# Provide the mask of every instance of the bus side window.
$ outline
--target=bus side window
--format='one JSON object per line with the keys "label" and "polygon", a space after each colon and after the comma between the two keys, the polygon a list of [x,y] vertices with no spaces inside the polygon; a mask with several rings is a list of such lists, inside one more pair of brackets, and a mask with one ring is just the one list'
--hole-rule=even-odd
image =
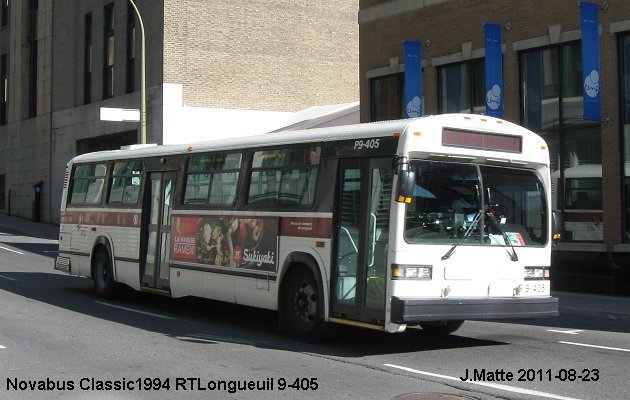
{"label": "bus side window", "polygon": [[186,185],[184,197],[184,204],[207,203],[208,201],[208,195],[210,184],[210,174],[188,174],[186,181]]}
{"label": "bus side window", "polygon": [[123,194],[122,202],[126,204],[133,204],[137,203],[138,196],[139,192],[139,186],[137,185],[126,185]]}
{"label": "bus side window", "polygon": [[313,204],[317,174],[320,159],[321,147],[298,147],[289,149],[275,150],[264,150],[255,152],[253,158],[247,204],[259,206],[309,206]]}
{"label": "bus side window", "polygon": [[112,170],[111,182],[109,191],[108,204],[137,204],[139,193],[139,189],[141,181],[141,173],[144,168],[142,162],[138,161],[125,161],[114,163]]}
{"label": "bus side window", "polygon": [[100,203],[102,197],[106,172],[107,169],[105,164],[96,164],[94,165],[82,165],[76,167],[72,179],[72,184],[70,196],[70,203],[74,205],[90,204],[91,205]]}
{"label": "bus side window", "polygon": [[229,206],[233,204],[236,198],[237,186],[241,167],[242,153],[229,153],[227,154],[210,154],[192,157],[189,159],[186,173],[186,183],[183,200],[184,204],[204,204],[212,206]]}
{"label": "bus side window", "polygon": [[98,204],[100,201],[103,189],[104,183],[104,179],[100,178],[101,179],[95,179],[91,181],[88,185],[85,201],[86,204]]}

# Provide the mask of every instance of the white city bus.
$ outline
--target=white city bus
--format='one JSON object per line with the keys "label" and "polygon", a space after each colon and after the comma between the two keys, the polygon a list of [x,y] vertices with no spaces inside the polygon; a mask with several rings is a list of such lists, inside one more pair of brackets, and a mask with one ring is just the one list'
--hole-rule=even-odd
{"label": "white city bus", "polygon": [[557,316],[558,300],[550,296],[551,227],[549,154],[546,144],[538,135],[507,121],[478,115],[450,114],[413,119],[287,132],[185,145],[158,146],[84,154],[68,161],[61,210],[60,243],[55,269],[92,278],[97,295],[115,297],[121,285],[174,297],[196,296],[279,311],[281,324],[302,340],[316,340],[332,322],[395,332],[417,325],[437,333],[454,332],[465,320]]}

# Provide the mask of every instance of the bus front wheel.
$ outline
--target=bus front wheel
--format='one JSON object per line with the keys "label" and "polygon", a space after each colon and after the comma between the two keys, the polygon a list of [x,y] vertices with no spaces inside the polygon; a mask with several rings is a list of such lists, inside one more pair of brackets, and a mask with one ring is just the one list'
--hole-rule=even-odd
{"label": "bus front wheel", "polygon": [[302,340],[312,342],[323,338],[327,329],[327,325],[322,316],[323,299],[321,295],[321,292],[316,280],[310,272],[303,269],[292,272],[284,289],[283,308],[282,310],[284,319],[291,334]]}
{"label": "bus front wheel", "polygon": [[440,321],[421,323],[420,325],[423,331],[424,331],[431,335],[435,335],[439,336],[443,335],[447,335],[456,331],[463,325],[464,321],[462,320],[453,320],[451,321]]}
{"label": "bus front wheel", "polygon": [[109,299],[116,297],[118,293],[118,285],[115,281],[113,275],[113,270],[109,255],[105,248],[99,248],[95,254],[93,264],[93,274],[94,290],[98,296]]}

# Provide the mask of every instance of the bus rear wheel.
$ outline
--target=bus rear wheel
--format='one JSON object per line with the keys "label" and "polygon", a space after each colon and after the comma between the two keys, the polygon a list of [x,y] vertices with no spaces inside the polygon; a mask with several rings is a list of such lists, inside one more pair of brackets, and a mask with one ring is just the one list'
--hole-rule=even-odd
{"label": "bus rear wheel", "polygon": [[465,320],[453,320],[451,321],[441,321],[429,322],[421,323],[420,325],[423,331],[424,331],[431,335],[444,336],[452,333],[459,329],[463,324]]}
{"label": "bus rear wheel", "polygon": [[119,286],[115,281],[113,275],[113,270],[110,258],[108,252],[103,248],[99,248],[94,255],[93,268],[93,277],[94,289],[97,295],[104,298],[109,299],[116,297],[119,292]]}
{"label": "bus rear wheel", "polygon": [[303,269],[292,273],[289,277],[283,293],[283,316],[288,328],[292,335],[302,340],[310,342],[316,341],[323,338],[327,330],[327,325],[322,316],[323,299],[321,295],[321,291],[316,280],[310,272]]}

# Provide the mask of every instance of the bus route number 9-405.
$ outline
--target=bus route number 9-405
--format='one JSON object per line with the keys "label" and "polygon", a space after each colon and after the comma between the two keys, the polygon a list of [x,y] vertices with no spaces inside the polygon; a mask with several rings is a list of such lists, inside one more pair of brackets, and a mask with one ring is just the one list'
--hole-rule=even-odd
{"label": "bus route number 9-405", "polygon": [[356,150],[371,149],[375,149],[379,148],[380,143],[380,139],[379,140],[378,138],[374,139],[356,140],[354,143],[354,149]]}
{"label": "bus route number 9-405", "polygon": [[529,283],[525,285],[525,293],[527,294],[536,293],[540,294],[541,293],[546,293],[547,288],[545,284],[543,283]]}

